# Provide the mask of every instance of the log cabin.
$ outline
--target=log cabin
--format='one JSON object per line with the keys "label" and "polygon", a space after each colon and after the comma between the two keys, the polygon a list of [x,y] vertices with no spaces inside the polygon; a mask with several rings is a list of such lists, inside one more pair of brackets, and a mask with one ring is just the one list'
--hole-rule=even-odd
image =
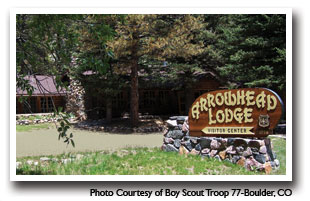
{"label": "log cabin", "polygon": [[[162,83],[153,83],[151,77],[145,77],[139,73],[139,113],[143,114],[158,115],[187,115],[191,105],[197,97],[206,92],[220,89],[224,89],[223,84],[213,72],[205,72],[203,73],[196,73],[195,77],[196,82],[192,83],[190,87],[180,80],[178,81]],[[100,119],[106,117],[106,112],[107,104],[103,93],[100,94],[100,87],[94,83],[91,87],[84,87],[85,91],[85,109],[88,119]],[[130,113],[130,87],[124,87],[118,94],[112,97],[112,117],[120,117]],[[84,78],[80,79],[83,86],[89,85],[94,79],[90,78],[95,74],[91,71],[83,72]],[[129,83],[129,77],[127,79]]]}
{"label": "log cabin", "polygon": [[[36,75],[34,76],[26,76],[25,78],[34,89],[34,90],[31,96],[28,95],[26,91],[19,88],[16,89],[16,114],[40,113],[48,113],[53,112],[53,103],[57,109],[59,107],[65,108],[66,98],[66,90],[57,90],[54,77],[50,76],[42,75]],[[26,97],[26,101],[22,103],[18,100],[22,97]]]}

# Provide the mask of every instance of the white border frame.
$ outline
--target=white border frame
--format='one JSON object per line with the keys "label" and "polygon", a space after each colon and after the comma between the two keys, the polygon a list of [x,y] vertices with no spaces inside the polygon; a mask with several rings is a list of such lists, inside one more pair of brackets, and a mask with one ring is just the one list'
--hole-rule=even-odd
{"label": "white border frame", "polygon": [[[12,8],[10,14],[10,180],[13,181],[292,181],[292,131],[292,44],[292,8],[171,8],[157,7],[155,8]],[[84,14],[88,13],[101,14],[148,14],[152,13],[157,14],[182,14],[186,13],[193,14],[286,14],[286,107],[285,105],[286,113],[286,175],[180,175],[93,175],[16,175],[16,99],[16,18],[16,14]]]}

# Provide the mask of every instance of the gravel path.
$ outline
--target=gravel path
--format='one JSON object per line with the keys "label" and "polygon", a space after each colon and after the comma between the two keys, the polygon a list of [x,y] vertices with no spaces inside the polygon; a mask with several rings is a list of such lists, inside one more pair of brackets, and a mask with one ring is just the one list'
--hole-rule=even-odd
{"label": "gravel path", "polygon": [[94,151],[109,150],[111,151],[123,148],[130,147],[159,147],[162,145],[163,135],[162,133],[150,134],[123,134],[125,135],[117,134],[111,134],[100,132],[94,132],[78,130],[73,130],[74,140],[76,146],[73,148],[70,144],[67,148],[67,145],[61,141],[58,141],[58,136],[57,132],[55,128],[48,129],[34,130],[27,132],[16,132],[16,153],[17,157],[30,156],[54,155],[71,152],[81,152]]}

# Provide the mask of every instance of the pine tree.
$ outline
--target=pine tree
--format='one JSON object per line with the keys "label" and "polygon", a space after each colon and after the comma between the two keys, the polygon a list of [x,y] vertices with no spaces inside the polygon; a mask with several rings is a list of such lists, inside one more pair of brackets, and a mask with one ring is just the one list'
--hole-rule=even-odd
{"label": "pine tree", "polygon": [[[16,16],[16,81],[16,87],[27,91],[28,96],[31,96],[34,89],[25,78],[26,75],[36,75],[41,74],[50,75],[55,78],[56,88],[66,87],[68,83],[63,82],[61,78],[65,76],[69,70],[73,53],[76,49],[78,44],[77,37],[78,33],[76,29],[76,25],[83,15],[26,15],[22,14]],[[62,109],[54,107],[54,115],[60,117],[59,126],[55,123],[59,135],[59,139],[63,139],[65,143],[75,146],[72,133],[70,135],[66,133],[70,125],[68,121],[69,115],[62,113]],[[20,100],[25,101],[25,98]]]}
{"label": "pine tree", "polygon": [[[131,101],[130,105],[131,111],[131,122],[132,126],[137,126],[139,118],[138,113],[139,104],[138,81],[138,72],[141,65],[150,66],[149,63],[153,61],[162,62],[169,60],[178,61],[184,64],[183,68],[188,67],[193,57],[202,53],[204,45],[202,41],[195,40],[200,31],[204,29],[204,25],[201,18],[190,15],[128,15],[125,20],[125,23],[119,23],[116,28],[117,36],[115,40],[109,42],[109,45],[113,51],[118,61],[117,69],[125,74],[129,71],[131,80]],[[161,73],[156,76],[161,77]],[[181,70],[176,68],[174,71]]]}
{"label": "pine tree", "polygon": [[[79,30],[80,36],[79,40],[81,43],[79,47],[79,52],[75,56],[77,61],[74,69],[73,70],[73,74],[76,78],[87,82],[83,82],[84,86],[87,90],[92,90],[96,89],[96,93],[92,94],[99,98],[104,97],[106,112],[106,122],[111,124],[112,118],[112,98],[119,93],[124,85],[119,73],[115,72],[112,66],[113,64],[113,52],[106,46],[107,42],[113,40],[114,34],[115,34],[114,27],[117,22],[122,20],[122,15],[89,15],[84,20],[83,26],[81,26]],[[84,71],[93,71],[92,75],[88,77],[83,76]],[[95,108],[98,110],[103,108]]]}
{"label": "pine tree", "polygon": [[268,87],[277,90],[285,90],[286,48],[286,36],[285,15],[224,15],[220,17],[217,29],[220,36],[217,44],[218,48],[222,50],[221,56],[222,56],[223,63],[218,69],[221,75],[226,78],[234,84],[234,87]]}

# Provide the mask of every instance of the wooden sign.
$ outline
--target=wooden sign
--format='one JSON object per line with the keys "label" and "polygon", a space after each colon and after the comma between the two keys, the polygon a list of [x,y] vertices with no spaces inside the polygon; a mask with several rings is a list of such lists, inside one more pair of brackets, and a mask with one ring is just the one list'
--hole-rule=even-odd
{"label": "wooden sign", "polygon": [[265,88],[248,88],[246,89],[242,89],[222,90],[214,91],[203,94],[196,99],[190,108],[188,122],[189,120],[189,132],[191,136],[204,136],[227,137],[264,137],[272,133],[279,121],[282,115],[283,106],[281,98],[274,92]]}

